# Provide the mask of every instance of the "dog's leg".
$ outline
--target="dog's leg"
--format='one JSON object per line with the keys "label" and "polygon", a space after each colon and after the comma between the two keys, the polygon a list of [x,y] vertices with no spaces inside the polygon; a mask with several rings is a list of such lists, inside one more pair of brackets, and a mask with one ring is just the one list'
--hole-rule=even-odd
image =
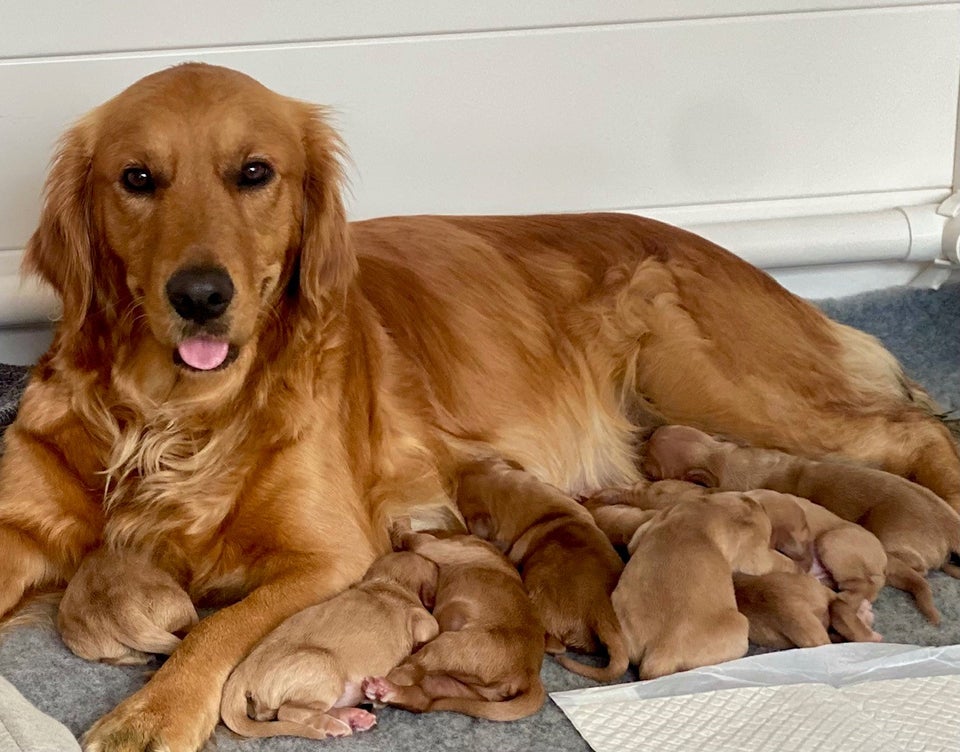
{"label": "dog's leg", "polygon": [[0,622],[33,589],[62,586],[72,575],[86,552],[96,546],[102,533],[102,513],[92,494],[82,481],[45,442],[39,441],[15,423],[7,430],[5,452],[0,463]]}
{"label": "dog's leg", "polygon": [[604,503],[597,504],[589,500],[583,504],[592,515],[598,527],[608,538],[614,546],[626,546],[634,535],[637,529],[659,513],[652,510],[642,510],[632,506],[617,504],[608,505]]}
{"label": "dog's leg", "polygon": [[142,752],[159,749],[193,752],[201,747],[212,732],[218,719],[222,688],[230,672],[263,637],[289,616],[339,592],[360,578],[369,561],[362,562],[358,572],[332,566],[338,557],[319,555],[279,556],[263,564],[263,583],[241,601],[206,618],[189,633],[180,646],[145,686],[96,723],[83,738],[87,752]]}

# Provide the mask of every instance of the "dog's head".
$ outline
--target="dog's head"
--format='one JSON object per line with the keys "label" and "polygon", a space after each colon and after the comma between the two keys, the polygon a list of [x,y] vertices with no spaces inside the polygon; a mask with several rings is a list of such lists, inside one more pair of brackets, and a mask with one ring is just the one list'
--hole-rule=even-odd
{"label": "dog's head", "polygon": [[318,108],[276,94],[240,72],[201,64],[186,64],[148,76],[87,115],[65,135],[50,170],[41,221],[28,246],[24,268],[39,274],[55,288],[63,302],[62,332],[83,338],[86,324],[96,320],[98,336],[119,342],[145,336],[151,347],[184,373],[204,375],[228,369],[250,349],[280,306],[292,315],[316,318],[345,289],[355,269],[340,193],[340,142]]}

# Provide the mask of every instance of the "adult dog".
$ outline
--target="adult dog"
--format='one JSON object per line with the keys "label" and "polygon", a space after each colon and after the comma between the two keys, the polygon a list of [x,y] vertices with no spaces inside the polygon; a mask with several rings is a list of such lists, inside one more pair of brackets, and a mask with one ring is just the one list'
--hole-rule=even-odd
{"label": "adult dog", "polygon": [[[52,346],[34,370],[0,465],[0,614],[8,613],[30,593],[64,586],[93,589],[106,580],[134,593],[104,601],[90,630],[144,601],[140,582],[173,581],[195,602],[237,602],[198,623],[146,686],[98,722],[85,736],[88,750],[197,750],[213,730],[225,678],[262,636],[290,615],[355,583],[388,542],[386,520],[398,512],[426,515],[449,506],[456,469],[467,461],[499,455],[570,493],[637,480],[633,443],[637,421],[686,423],[748,443],[816,457],[839,456],[906,475],[960,505],[960,461],[949,434],[931,413],[929,402],[876,340],[829,320],[752,267],[701,238],[656,222],[623,215],[513,217],[403,217],[347,224],[340,195],[340,142],[317,108],[280,96],[235,71],[191,63],[149,76],[81,119],[65,136],[51,168],[40,224],[27,249],[26,268],[47,280],[62,297],[63,311]],[[119,616],[113,635],[134,652],[140,638]],[[82,640],[82,618],[72,618],[74,639]]]}

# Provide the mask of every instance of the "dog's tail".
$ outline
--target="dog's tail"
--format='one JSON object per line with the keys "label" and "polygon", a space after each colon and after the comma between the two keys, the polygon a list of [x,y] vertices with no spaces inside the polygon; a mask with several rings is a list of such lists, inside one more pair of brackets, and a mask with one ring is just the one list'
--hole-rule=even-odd
{"label": "dog's tail", "polygon": [[444,698],[433,701],[429,706],[429,711],[452,711],[483,719],[495,721],[511,721],[526,717],[535,713],[542,707],[546,697],[546,692],[539,678],[535,676],[529,689],[508,700],[502,701],[490,701],[478,699],[458,698]]}
{"label": "dog's tail", "polygon": [[601,682],[614,681],[621,678],[627,670],[629,665],[629,657],[625,639],[618,619],[612,607],[608,606],[593,627],[596,635],[605,646],[610,657],[606,667],[596,667],[587,665],[565,655],[556,656],[556,661],[566,669],[582,676]]}
{"label": "dog's tail", "polygon": [[937,626],[940,622],[940,614],[934,602],[931,588],[925,577],[913,568],[897,554],[888,552],[888,560],[886,570],[886,579],[888,584],[911,594],[919,611],[932,623]]}
{"label": "dog's tail", "polygon": [[830,626],[840,635],[848,641],[859,642],[882,642],[882,637],[863,621],[857,610],[841,595],[833,600],[829,607]]}

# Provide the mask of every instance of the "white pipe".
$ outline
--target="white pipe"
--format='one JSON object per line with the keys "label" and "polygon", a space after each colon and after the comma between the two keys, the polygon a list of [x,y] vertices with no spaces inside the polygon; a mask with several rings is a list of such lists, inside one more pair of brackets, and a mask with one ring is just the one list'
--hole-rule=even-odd
{"label": "white pipe", "polygon": [[941,257],[942,234],[946,219],[936,213],[937,204],[850,214],[839,214],[690,225],[688,229],[713,241],[761,268],[797,267],[827,264],[897,260],[928,261]]}

